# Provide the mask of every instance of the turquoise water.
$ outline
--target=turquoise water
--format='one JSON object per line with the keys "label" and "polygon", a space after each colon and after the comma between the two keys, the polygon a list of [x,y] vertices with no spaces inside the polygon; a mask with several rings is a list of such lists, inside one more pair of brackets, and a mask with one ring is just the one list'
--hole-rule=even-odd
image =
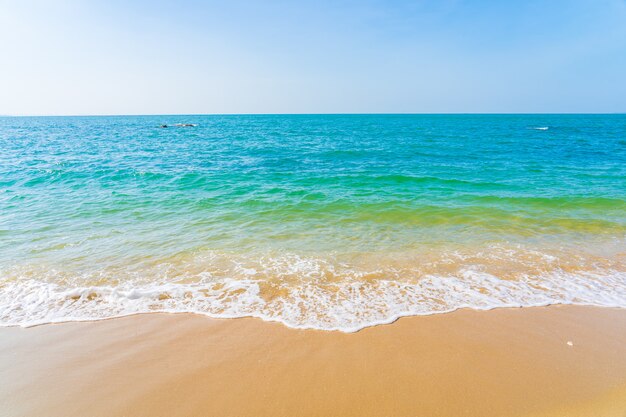
{"label": "turquoise water", "polygon": [[[626,115],[253,115],[241,116],[0,117],[0,323],[25,325],[54,321],[96,319],[148,311],[191,311],[218,317],[256,316],[298,327],[352,330],[411,314],[429,314],[464,307],[482,308],[568,303],[626,306]],[[176,127],[176,123],[193,123],[194,127]]]}

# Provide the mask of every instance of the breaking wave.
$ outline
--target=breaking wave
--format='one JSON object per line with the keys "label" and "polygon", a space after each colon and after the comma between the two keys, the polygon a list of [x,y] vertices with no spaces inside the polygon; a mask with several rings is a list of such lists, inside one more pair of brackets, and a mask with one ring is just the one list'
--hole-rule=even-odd
{"label": "breaking wave", "polygon": [[28,326],[58,322],[96,320],[149,312],[182,312],[202,314],[217,318],[257,317],[267,321],[276,321],[293,328],[355,332],[365,327],[392,322],[402,316],[443,313],[461,308],[488,309],[503,307],[524,307],[554,304],[576,304],[626,308],[626,275],[620,262],[597,258],[585,259],[575,256],[568,262],[565,254],[547,254],[529,250],[498,249],[487,253],[457,253],[423,259],[421,263],[403,256],[381,258],[373,255],[364,255],[348,259],[290,254],[253,256],[210,252],[200,255],[137,267],[83,271],[65,271],[29,266],[17,266],[1,271],[0,288],[0,325]]}

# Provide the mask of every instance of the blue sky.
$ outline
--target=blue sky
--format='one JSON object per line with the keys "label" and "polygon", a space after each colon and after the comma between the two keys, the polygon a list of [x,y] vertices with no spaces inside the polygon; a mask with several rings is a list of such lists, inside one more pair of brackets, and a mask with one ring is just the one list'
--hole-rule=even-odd
{"label": "blue sky", "polygon": [[493,0],[351,1],[130,1],[0,0],[0,114],[141,114],[238,113],[519,112],[626,112],[626,0],[514,1]]}

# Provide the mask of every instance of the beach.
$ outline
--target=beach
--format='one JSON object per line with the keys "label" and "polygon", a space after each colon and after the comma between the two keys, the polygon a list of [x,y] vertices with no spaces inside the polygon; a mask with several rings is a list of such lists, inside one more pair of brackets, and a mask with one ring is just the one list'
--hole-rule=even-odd
{"label": "beach", "polygon": [[624,416],[626,405],[626,309],[567,306],[544,307],[482,311],[464,309],[452,313],[400,319],[394,323],[350,333],[289,329],[281,324],[246,318],[226,320],[188,314],[146,314],[94,322],[54,324],[25,328],[0,328],[0,400],[4,416],[36,417],[107,416],[471,416],[489,417]]}
{"label": "beach", "polygon": [[623,417],[626,409],[626,151],[626,116],[622,115],[240,115],[56,117],[0,118],[0,417],[227,416],[551,417],[556,416]]}
{"label": "beach", "polygon": [[238,1],[124,2],[20,0],[0,2],[0,53],[7,61],[0,72],[0,417],[626,417],[626,23],[626,0],[517,2],[509,1]]}

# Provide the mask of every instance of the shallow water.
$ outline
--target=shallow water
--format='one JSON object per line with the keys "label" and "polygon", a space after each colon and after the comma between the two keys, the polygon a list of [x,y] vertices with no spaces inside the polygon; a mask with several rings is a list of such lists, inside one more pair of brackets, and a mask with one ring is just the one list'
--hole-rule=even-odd
{"label": "shallow water", "polygon": [[[217,317],[255,316],[282,322],[289,326],[350,331],[405,315],[443,312],[462,307],[485,308],[569,303],[626,307],[626,115],[269,115],[265,116],[193,116],[0,118],[0,324],[25,325],[55,321],[96,319],[149,311],[193,311]],[[196,127],[174,127],[175,123],[194,123]]]}

